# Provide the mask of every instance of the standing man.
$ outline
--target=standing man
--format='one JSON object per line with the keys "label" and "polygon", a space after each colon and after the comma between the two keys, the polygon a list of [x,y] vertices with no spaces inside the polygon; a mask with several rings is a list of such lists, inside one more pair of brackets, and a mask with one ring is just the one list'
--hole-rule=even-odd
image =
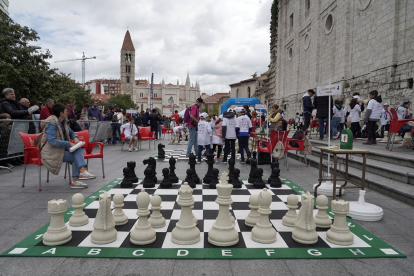
{"label": "standing man", "polygon": [[304,121],[304,125],[302,130],[305,131],[309,128],[312,114],[312,110],[315,108],[312,103],[311,97],[315,95],[315,91],[311,89],[309,89],[303,96],[302,98],[303,102],[303,115],[305,119]]}
{"label": "standing man", "polygon": [[96,101],[95,101],[92,106],[88,108],[87,115],[89,120],[96,120],[100,121],[101,117],[101,114],[99,108],[96,106],[98,105]]}
{"label": "standing man", "polygon": [[250,120],[252,119],[252,115],[251,113],[248,105],[243,105],[244,111],[245,109],[245,114]]}
{"label": "standing man", "polygon": [[380,120],[382,108],[382,99],[377,90],[372,90],[369,94],[370,99],[368,103],[366,112],[364,117],[364,121],[367,125],[368,137],[368,141],[365,142],[364,145],[373,145],[377,144],[376,141],[375,125]]}
{"label": "standing man", "polygon": [[[329,133],[328,135],[330,135],[330,129],[331,121],[330,123],[328,119],[329,117],[329,112],[331,113],[331,119],[332,117],[332,112],[333,102],[332,97],[328,96],[315,96],[313,104],[315,109],[317,109],[316,118],[320,119],[319,120],[319,128],[320,136],[319,140],[323,140],[324,136],[324,131],[325,125],[324,121],[326,120],[326,122],[327,126],[326,126]],[[329,110],[329,98],[331,98],[331,109]]]}
{"label": "standing man", "polygon": [[[27,110],[28,112],[30,105],[30,101],[26,98],[22,98],[20,101],[20,106],[21,110]],[[29,122],[28,134],[35,134],[36,132],[36,128],[34,123],[33,122]],[[32,120],[32,116],[28,114],[21,119],[28,120]]]}
{"label": "standing man", "polygon": [[[188,144],[186,157],[190,157],[189,156],[191,152],[191,148],[194,144],[194,150],[196,155],[197,155],[198,149],[198,141],[197,126],[199,122],[199,109],[203,104],[203,100],[202,98],[198,98],[195,105],[191,106],[189,112],[189,119],[186,123],[190,133],[189,143]],[[184,112],[187,112],[187,108],[186,111]]]}
{"label": "standing man", "polygon": [[244,155],[244,151],[245,151],[247,156],[247,160],[250,160],[251,156],[248,146],[249,135],[252,129],[252,125],[251,121],[247,115],[245,115],[245,111],[246,110],[242,109],[241,114],[236,120],[236,133],[239,144],[240,151],[241,157],[241,164],[245,163]]}
{"label": "standing man", "polygon": [[178,110],[175,110],[175,113],[171,116],[171,120],[173,120],[174,118],[174,120],[178,125],[179,119],[179,117]]}
{"label": "standing man", "polygon": [[143,126],[145,127],[149,125],[149,114],[150,116],[149,112],[150,110],[151,109],[147,108],[145,113],[143,115]]}
{"label": "standing man", "polygon": [[69,98],[68,103],[66,107],[68,114],[68,119],[72,119],[76,121],[77,118],[74,111],[75,105],[75,101],[74,99],[70,99]]}
{"label": "standing man", "polygon": [[51,116],[52,114],[52,108],[54,105],[54,100],[50,99],[47,99],[45,106],[43,107],[41,111],[39,120],[44,120]]}
{"label": "standing man", "polygon": [[31,116],[33,113],[30,111],[26,110],[22,110],[18,101],[16,101],[15,92],[12,88],[7,88],[2,91],[2,93],[4,97],[1,101],[1,109],[2,109],[4,113],[8,113],[11,117],[11,119],[22,119],[26,116]]}
{"label": "standing man", "polygon": [[156,109],[153,109],[151,114],[149,116],[149,123],[151,128],[151,132],[155,132],[155,136],[157,141],[158,139],[158,124],[159,118]]}

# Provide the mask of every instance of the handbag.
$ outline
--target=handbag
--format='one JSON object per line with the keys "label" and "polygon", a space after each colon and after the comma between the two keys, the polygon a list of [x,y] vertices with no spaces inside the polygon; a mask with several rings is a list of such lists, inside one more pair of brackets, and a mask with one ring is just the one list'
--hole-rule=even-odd
{"label": "handbag", "polygon": [[34,140],[34,144],[37,149],[38,147],[40,152],[41,151],[47,142],[47,139],[43,144],[43,146],[41,143],[43,135],[43,131],[41,134],[37,136]]}

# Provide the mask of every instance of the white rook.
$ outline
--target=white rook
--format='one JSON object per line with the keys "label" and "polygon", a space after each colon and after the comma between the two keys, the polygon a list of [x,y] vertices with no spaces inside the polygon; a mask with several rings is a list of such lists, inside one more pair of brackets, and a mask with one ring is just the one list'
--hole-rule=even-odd
{"label": "white rook", "polygon": [[60,199],[56,200],[55,199],[48,201],[48,211],[51,216],[51,221],[46,233],[43,236],[43,243],[48,246],[53,246],[60,245],[66,243],[72,239],[72,233],[65,224],[63,215],[67,208],[66,200]]}

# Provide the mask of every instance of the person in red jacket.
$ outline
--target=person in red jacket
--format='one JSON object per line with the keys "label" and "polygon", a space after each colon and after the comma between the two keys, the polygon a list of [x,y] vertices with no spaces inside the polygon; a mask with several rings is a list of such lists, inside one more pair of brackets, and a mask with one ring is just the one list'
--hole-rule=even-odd
{"label": "person in red jacket", "polygon": [[171,120],[173,120],[174,118],[174,120],[178,125],[179,119],[179,115],[177,110],[175,110],[175,113],[171,116]]}
{"label": "person in red jacket", "polygon": [[40,118],[38,119],[42,120],[46,119],[50,116],[52,115],[52,108],[54,105],[54,100],[50,99],[47,99],[46,104],[42,109],[40,113]]}

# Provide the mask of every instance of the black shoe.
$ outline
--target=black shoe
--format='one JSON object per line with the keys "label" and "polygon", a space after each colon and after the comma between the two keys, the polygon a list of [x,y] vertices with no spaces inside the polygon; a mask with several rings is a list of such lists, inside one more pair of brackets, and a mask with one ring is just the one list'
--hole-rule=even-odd
{"label": "black shoe", "polygon": [[371,141],[367,141],[361,144],[365,145],[371,145],[374,143]]}

